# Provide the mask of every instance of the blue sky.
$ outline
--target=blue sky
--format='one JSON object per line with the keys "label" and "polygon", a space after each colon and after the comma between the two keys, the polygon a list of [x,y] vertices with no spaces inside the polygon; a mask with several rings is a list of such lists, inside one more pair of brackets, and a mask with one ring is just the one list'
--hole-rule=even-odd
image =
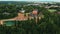
{"label": "blue sky", "polygon": [[60,2],[60,0],[0,0],[1,1],[51,1]]}

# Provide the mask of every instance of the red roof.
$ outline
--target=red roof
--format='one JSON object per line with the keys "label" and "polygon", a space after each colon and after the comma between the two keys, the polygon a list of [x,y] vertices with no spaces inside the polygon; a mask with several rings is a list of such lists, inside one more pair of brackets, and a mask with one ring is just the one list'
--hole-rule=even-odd
{"label": "red roof", "polygon": [[32,14],[33,14],[37,15],[38,13],[38,11],[37,10],[33,10]]}

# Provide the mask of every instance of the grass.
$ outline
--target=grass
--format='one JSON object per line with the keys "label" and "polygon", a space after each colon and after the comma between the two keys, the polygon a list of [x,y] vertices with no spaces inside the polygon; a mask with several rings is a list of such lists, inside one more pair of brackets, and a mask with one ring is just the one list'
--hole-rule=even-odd
{"label": "grass", "polygon": [[48,9],[48,11],[53,12],[57,11],[53,9]]}

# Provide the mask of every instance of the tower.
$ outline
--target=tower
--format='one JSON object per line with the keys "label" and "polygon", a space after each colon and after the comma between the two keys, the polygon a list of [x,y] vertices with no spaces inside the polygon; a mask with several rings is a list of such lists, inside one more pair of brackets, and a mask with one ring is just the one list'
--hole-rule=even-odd
{"label": "tower", "polygon": [[25,11],[25,9],[24,11],[22,7],[20,11],[19,9],[18,17],[17,20],[24,20],[25,18],[25,13],[24,15]]}
{"label": "tower", "polygon": [[22,7],[21,9],[21,13],[25,13],[25,11]]}
{"label": "tower", "polygon": [[34,18],[37,25],[38,19],[38,10],[36,9],[35,8],[32,12]]}

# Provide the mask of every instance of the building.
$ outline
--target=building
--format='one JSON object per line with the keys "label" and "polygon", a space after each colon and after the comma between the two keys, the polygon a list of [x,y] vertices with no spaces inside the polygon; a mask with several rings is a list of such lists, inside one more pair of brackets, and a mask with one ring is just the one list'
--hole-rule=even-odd
{"label": "building", "polygon": [[[2,24],[3,25],[5,21],[16,21],[14,20],[19,21],[28,20],[28,19],[24,14],[25,10],[22,9],[22,10],[18,12],[18,16],[14,18],[8,19],[6,19],[0,20],[0,24]],[[6,14],[5,12],[4,14]]]}
{"label": "building", "polygon": [[35,19],[35,20],[37,24],[38,19],[42,19],[40,18],[42,17],[38,16],[38,11],[39,10],[35,9],[31,12],[29,13],[25,13],[25,9],[24,11],[22,7],[22,10],[19,10],[18,15],[17,17],[9,19],[0,20],[0,24],[3,25],[5,23],[3,22],[10,21],[22,21],[26,20],[30,19],[28,20]]}

